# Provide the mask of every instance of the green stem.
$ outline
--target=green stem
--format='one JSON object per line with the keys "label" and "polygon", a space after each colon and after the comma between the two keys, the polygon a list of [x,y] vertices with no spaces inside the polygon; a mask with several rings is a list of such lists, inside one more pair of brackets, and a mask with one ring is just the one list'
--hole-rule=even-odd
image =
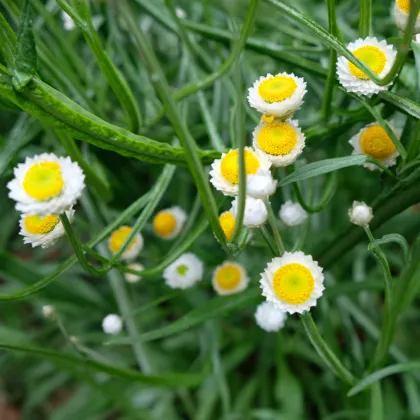
{"label": "green stem", "polygon": [[279,251],[276,246],[270,234],[265,226],[261,226],[259,229],[260,232],[268,246],[273,256],[273,257],[278,256],[280,252]]}
{"label": "green stem", "polygon": [[276,245],[279,255],[277,256],[281,256],[285,253],[285,248],[283,243],[279,229],[278,229],[276,217],[274,213],[270,203],[268,199],[267,199],[265,200],[264,201],[267,209],[268,215],[268,220],[272,230]]}
{"label": "green stem", "polygon": [[359,37],[361,38],[365,38],[369,36],[371,32],[371,22],[372,4],[372,0],[360,0],[360,10],[359,33]]}
{"label": "green stem", "polygon": [[407,162],[411,162],[412,161],[416,158],[420,151],[420,120],[417,120],[414,130],[413,130],[411,142],[409,144],[407,154]]}
{"label": "green stem", "polygon": [[300,317],[309,339],[319,355],[325,363],[335,375],[339,377],[346,383],[350,385],[355,385],[355,378],[349,370],[343,365],[324,340],[320,334],[316,325],[314,322],[310,312],[305,312]]}

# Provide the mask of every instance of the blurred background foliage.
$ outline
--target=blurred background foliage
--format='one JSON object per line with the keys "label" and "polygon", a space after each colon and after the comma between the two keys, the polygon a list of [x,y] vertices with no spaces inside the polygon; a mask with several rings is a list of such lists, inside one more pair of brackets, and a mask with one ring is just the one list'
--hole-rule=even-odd
{"label": "blurred background foliage", "polygon": [[[307,339],[298,317],[290,316],[279,334],[266,334],[255,325],[253,314],[260,300],[258,277],[271,255],[259,234],[236,259],[247,267],[251,280],[249,290],[229,298],[217,298],[210,285],[212,269],[228,258],[208,227],[190,248],[206,263],[205,279],[193,289],[176,293],[165,286],[159,273],[134,285],[124,283],[120,270],[112,270],[106,277],[92,278],[75,263],[38,292],[17,300],[0,302],[0,344],[17,346],[20,351],[0,351],[0,418],[13,414],[22,419],[229,419],[289,420],[304,419],[404,419],[420,417],[419,372],[409,372],[382,380],[382,392],[363,392],[347,398],[348,387],[327,369]],[[179,101],[178,108],[201,149],[224,149],[238,144],[238,118],[248,142],[259,117],[246,103],[246,89],[261,75],[286,71],[305,77],[309,87],[304,106],[296,115],[307,136],[307,146],[297,165],[351,154],[350,137],[374,117],[355,100],[336,88],[327,115],[322,107],[331,51],[305,27],[290,19],[266,1],[260,2],[247,46],[228,72],[205,89]],[[383,319],[383,277],[381,267],[368,248],[362,229],[349,231],[347,211],[354,199],[380,205],[399,205],[392,192],[397,182],[389,176],[356,166],[300,183],[305,199],[317,203],[329,187],[332,199],[303,226],[295,228],[280,227],[288,250],[297,245],[327,266],[326,292],[312,313],[323,336],[341,361],[362,377],[374,353]],[[93,26],[112,62],[126,80],[142,113],[137,133],[170,145],[177,138],[167,117],[157,119],[161,106],[122,10],[127,3],[133,20],[145,33],[174,92],[218,69],[229,58],[249,6],[249,0],[176,0],[177,12],[193,46],[191,51],[180,35],[167,4],[160,0],[89,1]],[[4,296],[18,291],[53,273],[74,252],[66,239],[48,250],[29,248],[18,234],[18,216],[5,190],[14,166],[28,156],[45,151],[66,155],[68,146],[51,127],[16,108],[2,97],[0,117],[0,292]],[[60,5],[55,1],[32,0],[39,78],[97,116],[119,127],[130,128],[130,123],[78,27],[71,31],[64,30]],[[162,166],[131,158],[77,140],[76,145],[104,189],[89,188],[77,208],[74,229],[83,242],[90,240],[140,196],[148,192],[162,171]],[[416,298],[400,317],[389,362],[402,363],[419,358],[420,314]],[[375,236],[399,232],[413,245],[420,228],[419,207],[410,207],[412,198],[401,203],[402,208],[377,221]],[[121,313],[121,292],[127,305],[126,312],[140,335],[135,344],[136,357],[130,345],[111,345],[100,327],[106,313]],[[187,168],[178,167],[156,210],[177,204],[191,213],[198,192]],[[391,0],[372,1],[372,34],[399,44],[401,38],[393,22]],[[336,0],[337,25],[345,44],[358,38],[360,8],[358,0]],[[149,221],[142,231],[146,244],[139,259],[148,269],[158,265],[173,245],[155,238]],[[406,145],[414,134],[415,117],[379,97],[375,105],[404,132]],[[414,56],[410,54],[393,92],[412,99],[418,97]],[[323,0],[284,1],[328,29],[327,5]],[[0,0],[0,11],[16,33],[23,4],[21,0]],[[396,282],[406,265],[397,244],[383,246]],[[295,198],[295,190],[289,185],[279,189],[271,202],[276,213],[283,201]],[[130,374],[135,371],[140,351],[144,372],[159,377],[154,385]],[[42,319],[41,307],[47,303],[56,307],[60,323]],[[171,380],[164,375],[178,371],[180,378]],[[117,367],[117,372],[106,370],[105,365]],[[126,222],[134,222],[135,211]]]}

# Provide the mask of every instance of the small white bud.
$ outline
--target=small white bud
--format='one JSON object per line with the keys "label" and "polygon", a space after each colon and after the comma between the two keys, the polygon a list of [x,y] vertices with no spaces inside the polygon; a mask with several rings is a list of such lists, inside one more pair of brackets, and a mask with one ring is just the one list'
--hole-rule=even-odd
{"label": "small white bud", "polygon": [[181,8],[177,7],[176,9],[175,7],[175,12],[177,17],[180,19],[184,19],[186,16],[186,12]]}
{"label": "small white bud", "polygon": [[284,326],[287,316],[286,312],[278,309],[273,303],[267,301],[262,303],[258,306],[254,316],[257,323],[259,327],[268,332],[277,332]]}
{"label": "small white bud", "polygon": [[259,169],[256,174],[247,176],[247,180],[246,191],[248,195],[254,198],[259,198],[263,199],[274,194],[276,190],[277,184],[277,180],[274,180],[271,171],[264,171]]}
{"label": "small white bud", "polygon": [[75,28],[75,23],[73,20],[66,12],[62,11],[61,17],[62,17],[63,22],[63,26],[65,30],[69,31],[73,31]]}
{"label": "small white bud", "polygon": [[296,226],[302,224],[306,220],[308,216],[306,211],[302,207],[298,202],[294,203],[289,200],[281,206],[279,213],[279,217],[284,224],[291,227]]}
{"label": "small white bud", "polygon": [[114,335],[118,334],[122,329],[122,321],[121,317],[115,314],[109,314],[104,318],[102,322],[102,326],[104,333]]}
{"label": "small white bud", "polygon": [[[136,274],[135,274],[127,272],[124,274],[125,280],[129,283],[136,283],[143,279],[142,278],[142,277]],[[137,271],[142,271],[144,268],[144,266],[140,264],[134,263],[129,265],[128,264],[127,268]]]}
{"label": "small white bud", "polygon": [[56,308],[52,305],[44,305],[42,308],[42,313],[45,319],[55,319],[56,313]]}
{"label": "small white bud", "polygon": [[[243,225],[252,228],[257,228],[265,223],[267,219],[268,215],[267,209],[263,201],[263,200],[250,197],[246,197],[244,214]],[[236,197],[232,203],[231,211],[233,214],[235,219],[237,218],[238,202],[238,197]]]}
{"label": "small white bud", "polygon": [[362,202],[354,201],[352,206],[348,212],[351,223],[363,227],[367,226],[370,222],[372,220],[373,216],[372,208],[367,205],[366,203]]}

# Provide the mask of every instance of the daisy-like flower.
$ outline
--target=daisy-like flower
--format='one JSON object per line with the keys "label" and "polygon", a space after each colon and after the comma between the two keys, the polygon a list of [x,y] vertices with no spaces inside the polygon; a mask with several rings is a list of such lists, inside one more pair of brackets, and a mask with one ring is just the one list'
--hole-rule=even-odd
{"label": "daisy-like flower", "polygon": [[171,264],[164,270],[163,275],[166,283],[170,288],[177,289],[185,289],[192,286],[201,280],[203,276],[204,266],[202,261],[197,256],[192,253],[185,253],[179,257],[176,261]]}
{"label": "daisy-like flower", "polygon": [[[263,200],[247,196],[246,198],[243,222],[243,225],[252,228],[257,228],[264,224],[268,218],[268,214],[266,206]],[[238,198],[235,198],[232,204],[231,212],[236,220],[238,208]]]}
{"label": "daisy-like flower", "polygon": [[354,201],[351,208],[349,209],[348,213],[351,223],[363,227],[368,226],[373,217],[373,212],[372,208],[367,205],[366,203],[362,202]]}
{"label": "daisy-like flower", "polygon": [[286,225],[291,227],[296,226],[302,224],[306,220],[308,216],[306,211],[302,207],[298,202],[294,203],[288,199],[281,207],[279,212],[279,216],[282,222]]}
{"label": "daisy-like flower", "polygon": [[[132,230],[132,228],[128,226],[122,226],[113,232],[110,237],[108,241],[108,246],[112,254],[116,254],[124,243],[127,238],[130,234]],[[142,235],[138,232],[120,257],[125,260],[130,260],[136,258],[143,248],[144,242]]]}
{"label": "daisy-like flower", "polygon": [[[408,21],[410,10],[410,0],[396,0],[394,6],[394,14],[397,27],[402,31],[405,31]],[[420,13],[416,19],[414,30],[415,34],[416,33],[420,32]]]}
{"label": "daisy-like flower", "polygon": [[259,169],[255,175],[247,175],[246,191],[247,195],[256,198],[260,198],[262,199],[272,195],[275,193],[277,185],[277,180],[274,180],[271,171],[263,171]]}
{"label": "daisy-like flower", "polygon": [[44,153],[31,158],[27,158],[23,164],[19,164],[14,170],[14,174],[15,178],[7,184],[9,190],[9,197],[16,201],[16,210],[31,215],[37,215],[41,217],[49,215],[60,215],[72,207],[80,197],[85,186],[84,181],[85,177],[82,170],[76,162],[72,162],[69,157],[58,157],[52,153]]}
{"label": "daisy-like flower", "polygon": [[[388,45],[385,40],[379,41],[374,37],[368,37],[364,39],[359,39],[354,42],[350,43],[347,47],[353,54],[357,58],[369,67],[371,71],[381,78],[388,74],[395,60],[396,52],[392,45]],[[341,84],[348,92],[352,92],[361,95],[365,95],[369,97],[382,91],[387,89],[392,83],[384,86],[380,86],[371,81],[367,75],[343,56],[337,58],[337,72],[338,78]]]}
{"label": "daisy-like flower", "polygon": [[66,12],[62,11],[61,16],[63,22],[63,26],[66,31],[73,31],[75,28],[75,23],[73,20]]}
{"label": "daisy-like flower", "polygon": [[227,240],[231,240],[232,237],[234,232],[236,221],[235,223],[235,218],[232,212],[233,211],[224,211],[219,217],[219,222],[224,233],[227,239]]}
{"label": "daisy-like flower", "polygon": [[109,314],[104,318],[102,322],[102,326],[104,333],[112,335],[115,335],[121,332],[123,324],[120,316],[115,314]]}
{"label": "daisy-like flower", "polygon": [[156,234],[160,237],[164,239],[173,239],[178,235],[182,228],[185,222],[186,218],[186,214],[182,208],[176,206],[171,208],[163,210],[157,213],[153,220],[153,227]]}
{"label": "daisy-like flower", "polygon": [[[33,248],[39,246],[45,249],[55,244],[59,238],[66,233],[59,217],[55,215],[49,215],[42,217],[35,215],[22,214],[19,222],[20,228],[19,234],[23,236],[25,244],[31,244]],[[74,209],[69,209],[66,214],[70,222],[72,222],[74,215]]]}
{"label": "daisy-like flower", "polygon": [[278,309],[277,306],[270,302],[265,301],[258,306],[255,313],[255,320],[259,327],[268,332],[277,332],[284,326],[287,316],[287,312]]}
{"label": "daisy-like flower", "polygon": [[[142,278],[140,275],[139,275],[127,272],[124,275],[125,280],[129,283],[136,283],[143,279]],[[127,268],[137,271],[142,271],[144,268],[144,266],[140,264],[136,263],[135,263],[127,265]]]}
{"label": "daisy-like flower", "polygon": [[254,129],[253,136],[253,147],[267,155],[273,166],[278,167],[282,167],[287,166],[295,162],[298,157],[302,152],[305,146],[305,136],[298,125],[297,120],[290,120],[283,122],[276,119],[271,122],[261,121],[259,125]]}
{"label": "daisy-like flower", "polygon": [[248,99],[250,106],[254,108],[258,111],[268,116],[273,116],[284,119],[288,119],[292,115],[300,108],[303,102],[303,98],[306,92],[306,83],[303,78],[296,77],[293,73],[289,74],[284,72],[276,75],[267,74],[267,76],[261,76],[248,91]]}
{"label": "daisy-like flower", "polygon": [[308,310],[315,305],[318,298],[322,296],[324,288],[323,283],[324,279],[323,270],[311,256],[306,255],[302,252],[287,252],[281,257],[276,257],[271,260],[262,274],[261,273],[260,286],[262,289],[262,295],[266,297],[267,301],[271,302],[276,305],[279,309],[291,313],[302,313]]}
{"label": "daisy-like flower", "polygon": [[[396,164],[396,158],[400,155],[391,139],[381,125],[377,123],[372,123],[361,129],[350,141],[350,143],[353,147],[353,154],[364,154],[373,157],[387,167],[390,167]],[[362,165],[371,170],[381,170],[379,167],[371,163],[366,163]],[[391,127],[398,138],[401,134]]]}
{"label": "daisy-like flower", "polygon": [[[239,149],[233,149],[227,153],[223,153],[220,159],[217,159],[212,163],[210,173],[210,181],[217,190],[221,191],[224,195],[231,196],[235,196],[238,194],[239,186]],[[264,174],[270,169],[271,163],[264,153],[256,151],[249,147],[245,147],[244,153],[245,157],[245,168],[247,176],[256,174],[260,169]]]}
{"label": "daisy-like flower", "polygon": [[237,293],[243,290],[247,287],[249,280],[247,273],[245,269],[241,264],[231,261],[227,261],[215,268],[212,279],[212,284],[215,291],[220,295],[229,295]]}
{"label": "daisy-like flower", "polygon": [[51,305],[46,305],[42,306],[42,313],[44,317],[45,318],[54,320],[56,316],[56,310],[55,306]]}

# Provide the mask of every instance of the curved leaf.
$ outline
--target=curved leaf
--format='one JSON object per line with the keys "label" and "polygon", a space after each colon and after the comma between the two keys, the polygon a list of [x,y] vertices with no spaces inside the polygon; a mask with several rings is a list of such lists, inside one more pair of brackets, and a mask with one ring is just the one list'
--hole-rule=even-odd
{"label": "curved leaf", "polygon": [[409,246],[408,242],[407,241],[403,236],[399,234],[393,233],[394,234],[389,234],[385,235],[381,238],[374,241],[370,242],[368,246],[368,250],[373,250],[379,246],[385,244],[394,242],[398,244],[401,248],[403,252],[405,261],[408,261],[410,253]]}

